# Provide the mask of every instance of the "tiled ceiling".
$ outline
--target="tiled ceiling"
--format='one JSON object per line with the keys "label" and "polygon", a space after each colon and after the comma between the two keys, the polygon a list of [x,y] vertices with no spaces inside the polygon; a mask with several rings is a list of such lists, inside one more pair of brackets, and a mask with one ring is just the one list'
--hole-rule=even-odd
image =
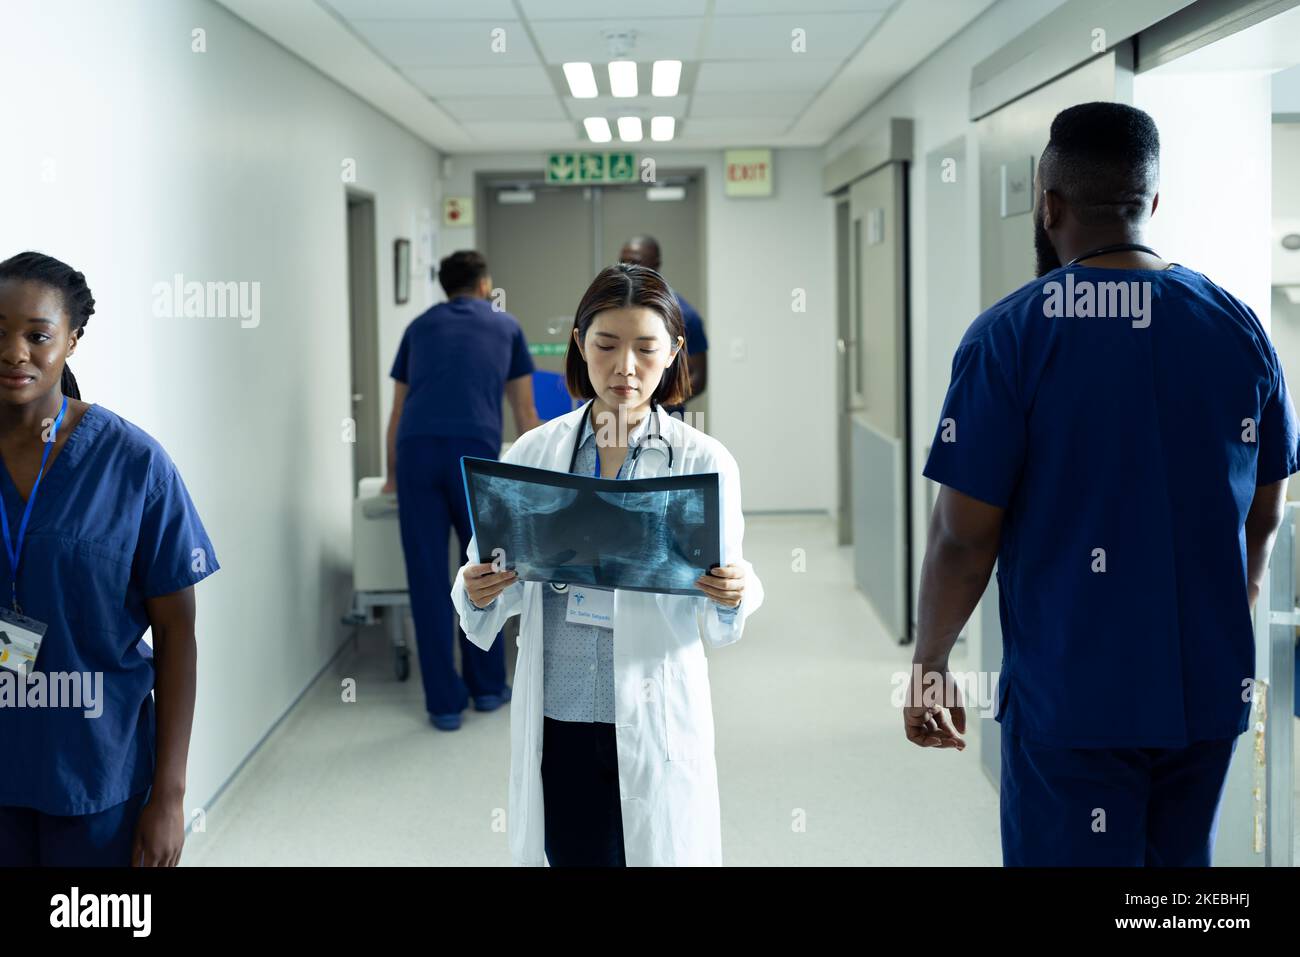
{"label": "tiled ceiling", "polygon": [[[466,138],[460,149],[559,147],[586,143],[582,118],[641,116],[648,136],[649,117],[666,114],[677,118],[676,146],[715,145],[721,139],[783,145],[806,111],[877,29],[897,0],[625,0],[315,0],[355,36],[452,119]],[[680,94],[672,98],[650,97],[651,63],[658,58],[683,61]],[[605,63],[617,58],[637,61],[640,97],[615,99],[611,94]],[[593,63],[600,95],[595,100],[570,97],[561,64],[574,60]],[[805,50],[792,49],[796,29],[803,31]],[[626,51],[612,45],[611,35],[624,38]]]}

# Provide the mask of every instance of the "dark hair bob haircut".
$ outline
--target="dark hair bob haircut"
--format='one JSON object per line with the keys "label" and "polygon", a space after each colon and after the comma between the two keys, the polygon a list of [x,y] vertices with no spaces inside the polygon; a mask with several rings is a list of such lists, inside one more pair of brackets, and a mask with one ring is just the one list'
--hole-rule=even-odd
{"label": "dark hair bob haircut", "polygon": [[664,373],[651,399],[654,403],[671,406],[682,404],[691,394],[689,370],[686,355],[684,321],[674,292],[659,273],[650,268],[629,263],[620,263],[602,270],[592,282],[577,307],[573,328],[578,332],[577,341],[570,335],[565,364],[567,389],[572,396],[585,399],[595,398],[596,393],[590,379],[586,363],[578,347],[578,341],[585,343],[588,330],[594,318],[603,311],[631,307],[645,307],[661,316],[673,344],[682,337],[683,345]]}

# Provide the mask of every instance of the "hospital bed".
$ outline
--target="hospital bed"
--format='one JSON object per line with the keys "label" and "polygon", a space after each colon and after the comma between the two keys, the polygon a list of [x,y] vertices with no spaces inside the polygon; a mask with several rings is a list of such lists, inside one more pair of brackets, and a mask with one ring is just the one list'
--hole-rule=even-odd
{"label": "hospital bed", "polygon": [[[383,477],[368,477],[360,480],[352,514],[354,583],[351,607],[341,620],[347,626],[382,624],[386,626],[394,657],[394,673],[398,681],[406,681],[410,674],[410,645],[408,641],[409,591],[398,519],[398,503],[395,495],[382,493]],[[454,530],[449,537],[449,568],[456,569],[460,566],[460,552]],[[500,452],[503,456],[512,443],[506,443]]]}
{"label": "hospital bed", "polygon": [[[386,625],[394,655],[395,677],[404,682],[410,675],[410,648],[407,640],[406,621],[409,615],[409,593],[401,541],[396,496],[380,492],[385,480],[381,477],[361,478],[352,513],[354,586],[351,609],[342,619],[345,625],[370,625],[382,622]],[[458,550],[453,548],[453,562],[458,561]]]}

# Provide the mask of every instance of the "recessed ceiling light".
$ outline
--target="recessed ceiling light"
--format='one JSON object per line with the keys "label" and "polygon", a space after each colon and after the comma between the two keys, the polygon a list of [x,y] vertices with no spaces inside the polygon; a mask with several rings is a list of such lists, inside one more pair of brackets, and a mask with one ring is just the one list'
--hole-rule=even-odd
{"label": "recessed ceiling light", "polygon": [[641,118],[633,116],[624,116],[618,118],[617,122],[620,140],[627,142],[639,142],[643,137]]}
{"label": "recessed ceiling light", "polygon": [[675,118],[670,116],[657,116],[652,118],[650,127],[652,140],[659,141],[667,141],[673,139],[675,131]]}
{"label": "recessed ceiling light", "polygon": [[659,60],[654,62],[652,76],[652,95],[666,97],[676,96],[678,93],[682,63],[677,60]]}
{"label": "recessed ceiling light", "polygon": [[608,69],[612,94],[616,97],[635,97],[638,91],[637,80],[637,66],[634,61],[626,60],[618,60],[608,63]]}
{"label": "recessed ceiling light", "polygon": [[612,137],[611,130],[608,121],[603,117],[589,117],[584,119],[584,126],[590,141],[602,143],[611,141]]}
{"label": "recessed ceiling light", "polygon": [[593,68],[589,62],[568,62],[563,64],[563,70],[572,96],[576,98],[595,98],[598,94]]}

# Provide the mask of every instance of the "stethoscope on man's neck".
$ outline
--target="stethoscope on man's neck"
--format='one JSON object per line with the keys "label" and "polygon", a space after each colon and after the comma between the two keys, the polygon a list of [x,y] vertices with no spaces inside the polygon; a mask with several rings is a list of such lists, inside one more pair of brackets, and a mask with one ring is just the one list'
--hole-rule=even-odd
{"label": "stethoscope on man's neck", "polygon": [[[633,477],[641,455],[651,441],[657,439],[660,444],[653,449],[667,456],[668,464],[668,474],[672,475],[674,463],[673,448],[661,432],[661,406],[652,399],[650,416],[654,416],[655,430],[647,432],[637,444],[628,448],[628,454],[631,458],[628,476],[629,481]],[[568,470],[572,474],[577,462],[577,457],[585,435],[585,423],[590,420],[593,433],[597,432],[594,416],[594,399],[589,401],[577,428]],[[599,443],[596,447],[596,463],[593,477],[599,478],[601,474],[599,454]]]}
{"label": "stethoscope on man's neck", "polygon": [[1156,258],[1160,258],[1153,248],[1145,245],[1134,243],[1120,243],[1102,246],[1089,250],[1078,256],[1065,265],[1066,269],[1079,263],[1083,260],[1117,252],[1134,251],[1144,252]]}

